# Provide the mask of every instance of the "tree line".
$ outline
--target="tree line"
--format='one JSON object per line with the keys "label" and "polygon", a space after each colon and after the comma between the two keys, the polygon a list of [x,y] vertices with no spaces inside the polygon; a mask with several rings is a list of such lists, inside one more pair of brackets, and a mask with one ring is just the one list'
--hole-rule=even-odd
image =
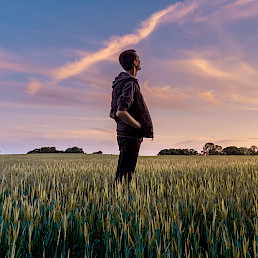
{"label": "tree line", "polygon": [[[26,153],[29,154],[46,153],[77,153],[86,154],[83,150],[82,148],[79,148],[75,146],[76,147],[69,148],[64,151],[60,150],[57,150],[56,147],[43,147],[39,149],[35,149],[28,152]],[[102,151],[97,151],[99,152],[94,152],[91,154],[102,154]]]}
{"label": "tree line", "polygon": [[[217,145],[213,143],[207,143],[203,146],[203,150],[199,153],[194,149],[177,149],[173,148],[169,149],[164,149],[159,152],[158,155],[212,155],[258,155],[258,147],[254,145],[253,145],[249,148],[245,147],[241,147],[239,148],[235,146],[230,146],[223,148],[219,145]],[[57,150],[56,147],[42,147],[42,148],[29,151],[27,154],[46,153],[77,153],[86,154],[83,150],[82,148],[75,147],[69,148],[64,151],[60,150]],[[91,154],[102,154],[102,151],[96,151],[98,152],[94,152]]]}
{"label": "tree line", "polygon": [[249,148],[245,147],[241,147],[239,148],[235,146],[230,146],[223,148],[219,145],[213,144],[215,143],[207,143],[203,146],[203,150],[199,154],[196,150],[192,149],[164,149],[159,152],[158,155],[209,155],[258,155],[258,147],[254,145],[253,145]]}

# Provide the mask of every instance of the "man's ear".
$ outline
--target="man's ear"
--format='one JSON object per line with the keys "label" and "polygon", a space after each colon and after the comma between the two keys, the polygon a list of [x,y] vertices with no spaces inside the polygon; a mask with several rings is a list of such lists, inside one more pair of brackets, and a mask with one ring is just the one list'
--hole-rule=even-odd
{"label": "man's ear", "polygon": [[138,68],[138,65],[135,63],[138,61],[134,60],[133,63],[136,68]]}

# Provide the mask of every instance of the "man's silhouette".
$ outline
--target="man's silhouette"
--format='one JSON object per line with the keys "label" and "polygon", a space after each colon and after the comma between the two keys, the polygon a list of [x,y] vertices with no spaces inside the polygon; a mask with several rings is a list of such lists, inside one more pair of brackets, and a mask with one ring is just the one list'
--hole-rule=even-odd
{"label": "man's silhouette", "polygon": [[120,152],[119,157],[116,175],[114,182],[114,186],[122,182],[123,177],[128,180],[128,184],[130,183],[136,166],[139,150],[144,137],[149,138],[153,138],[153,127],[150,115],[147,107],[141,92],[139,84],[137,79],[135,79],[137,73],[141,68],[140,60],[135,50],[131,49],[132,50],[127,50],[121,53],[119,57],[119,61],[125,72],[121,72],[115,79],[113,82],[113,86],[110,117],[116,120],[117,126],[117,140]]}

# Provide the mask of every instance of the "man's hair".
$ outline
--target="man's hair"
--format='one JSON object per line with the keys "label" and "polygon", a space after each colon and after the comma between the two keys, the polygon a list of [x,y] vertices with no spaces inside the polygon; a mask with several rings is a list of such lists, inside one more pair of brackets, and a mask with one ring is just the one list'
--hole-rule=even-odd
{"label": "man's hair", "polygon": [[134,60],[136,59],[136,51],[132,49],[128,50],[127,50],[121,53],[119,57],[119,61],[124,70],[127,70],[125,71],[132,69]]}

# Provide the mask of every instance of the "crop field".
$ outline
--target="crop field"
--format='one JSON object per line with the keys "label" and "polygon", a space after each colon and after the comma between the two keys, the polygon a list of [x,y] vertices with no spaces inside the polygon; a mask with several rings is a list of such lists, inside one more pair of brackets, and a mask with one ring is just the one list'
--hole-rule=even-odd
{"label": "crop field", "polygon": [[0,155],[0,257],[257,257],[258,249],[258,156],[172,156],[139,157],[135,173],[129,188],[126,181],[115,190],[112,185],[115,174],[118,157],[113,155],[58,154],[34,154],[29,155]]}

